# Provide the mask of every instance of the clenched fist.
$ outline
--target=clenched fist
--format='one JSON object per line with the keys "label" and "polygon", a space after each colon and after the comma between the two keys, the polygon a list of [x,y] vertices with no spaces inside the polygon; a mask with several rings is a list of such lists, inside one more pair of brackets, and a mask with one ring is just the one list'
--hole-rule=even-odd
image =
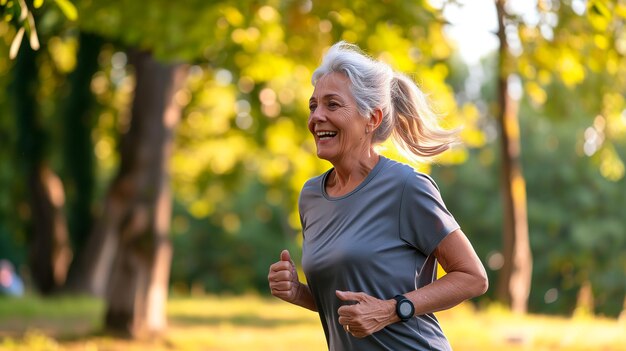
{"label": "clenched fist", "polygon": [[269,285],[272,295],[290,303],[296,303],[298,296],[298,292],[300,285],[295,265],[291,258],[288,250],[283,250],[280,255],[280,260],[270,266],[268,277]]}

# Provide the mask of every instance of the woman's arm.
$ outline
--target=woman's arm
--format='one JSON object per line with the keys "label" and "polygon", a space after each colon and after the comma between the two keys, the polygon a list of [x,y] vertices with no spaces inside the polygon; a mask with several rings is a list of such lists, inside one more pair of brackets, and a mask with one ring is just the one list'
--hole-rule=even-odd
{"label": "woman's arm", "polygon": [[272,295],[291,303],[308,309],[316,312],[317,310],[313,296],[307,285],[299,281],[295,265],[286,249],[281,252],[280,260],[270,266],[268,277],[269,284]]}
{"label": "woman's arm", "polygon": [[485,269],[473,248],[470,242],[461,230],[457,229],[445,237],[433,252],[439,263],[447,274],[434,282],[404,295],[412,301],[415,307],[415,314],[420,315],[439,311],[450,308],[468,299],[484,294],[488,287],[488,281]]}
{"label": "woman's arm", "polygon": [[297,295],[294,304],[308,309],[312,311],[316,312],[318,311],[312,294],[307,284],[299,283],[297,291]]}
{"label": "woman's arm", "polygon": [[[415,315],[422,315],[448,309],[466,300],[484,293],[488,287],[488,279],[484,268],[471,244],[462,231],[458,229],[446,236],[437,247],[433,253],[447,274],[434,282],[421,288],[404,294],[405,297],[412,301],[415,308]],[[357,337],[364,337],[400,320],[395,311],[396,300],[392,299],[388,300],[381,300],[360,292],[345,292],[337,291],[337,297],[344,301],[357,301],[359,304],[345,305],[339,308],[339,321],[343,326],[348,326],[351,333]]]}

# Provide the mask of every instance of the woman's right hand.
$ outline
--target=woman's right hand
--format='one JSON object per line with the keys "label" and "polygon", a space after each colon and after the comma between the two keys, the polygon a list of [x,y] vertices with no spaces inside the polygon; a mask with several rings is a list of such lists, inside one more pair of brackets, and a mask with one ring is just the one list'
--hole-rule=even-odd
{"label": "woman's right hand", "polygon": [[272,295],[290,303],[297,303],[298,295],[298,291],[301,285],[299,281],[295,265],[291,258],[288,250],[283,250],[280,255],[280,260],[270,266],[268,277],[269,285]]}

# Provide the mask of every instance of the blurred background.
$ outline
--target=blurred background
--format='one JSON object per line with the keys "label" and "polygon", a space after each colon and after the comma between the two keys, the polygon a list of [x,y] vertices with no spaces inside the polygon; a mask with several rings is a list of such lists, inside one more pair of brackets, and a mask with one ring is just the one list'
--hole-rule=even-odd
{"label": "blurred background", "polygon": [[[310,336],[314,350],[326,347],[316,316],[287,309],[267,298],[267,269],[287,247],[299,263],[301,234],[296,202],[303,183],[331,166],[315,157],[315,145],[306,128],[312,73],[327,48],[339,39],[358,44],[364,51],[412,77],[427,94],[446,127],[462,127],[462,144],[432,161],[412,165],[435,178],[445,202],[470,239],[488,271],[491,286],[487,294],[440,317],[456,349],[546,348],[585,347],[576,338],[588,321],[608,332],[598,350],[626,348],[623,331],[626,314],[626,98],[626,2],[619,0],[378,1],[242,0],[236,1],[2,0],[0,28],[0,284],[0,349],[81,347],[77,340],[90,340],[92,347],[105,349],[91,332],[98,329],[138,340],[170,330],[166,345],[153,343],[150,348],[226,350],[224,326],[252,333],[250,346],[234,345],[240,349],[290,350]],[[512,331],[461,331],[466,318],[512,325]],[[187,336],[181,327],[191,325],[214,336]],[[390,145],[383,145],[383,154],[407,163]],[[262,347],[267,328],[283,334]],[[543,344],[538,333],[554,334]],[[241,306],[256,306],[257,317]],[[183,340],[201,340],[183,347]],[[133,343],[111,348],[129,349]]]}

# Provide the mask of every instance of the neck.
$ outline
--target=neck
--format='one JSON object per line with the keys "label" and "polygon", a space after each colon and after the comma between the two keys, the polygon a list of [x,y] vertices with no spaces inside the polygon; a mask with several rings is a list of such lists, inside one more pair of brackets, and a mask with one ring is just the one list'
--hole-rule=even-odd
{"label": "neck", "polygon": [[378,162],[380,156],[371,149],[364,157],[345,159],[333,163],[334,170],[329,177],[326,186],[328,195],[337,196],[343,195],[355,189],[368,175]]}

